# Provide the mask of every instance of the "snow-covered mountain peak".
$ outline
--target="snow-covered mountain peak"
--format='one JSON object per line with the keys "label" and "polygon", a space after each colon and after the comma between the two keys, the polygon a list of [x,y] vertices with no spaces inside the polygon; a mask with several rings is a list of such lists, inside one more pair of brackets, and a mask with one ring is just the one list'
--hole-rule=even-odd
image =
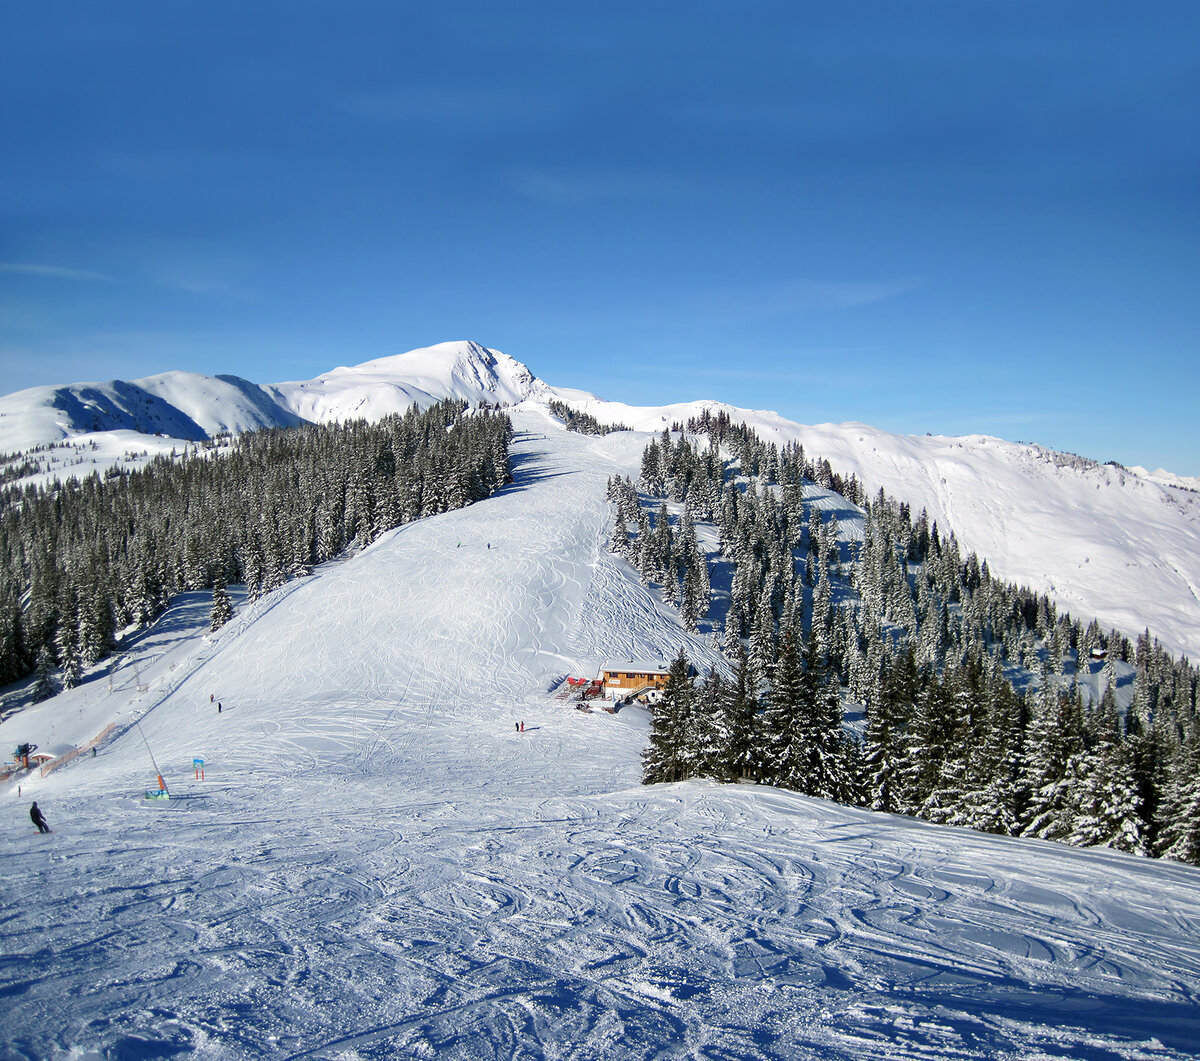
{"label": "snow-covered mountain peak", "polygon": [[335,369],[308,380],[261,386],[237,377],[168,372],[138,380],[34,388],[0,398],[0,453],[26,453],[39,447],[37,476],[43,481],[74,475],[80,478],[118,463],[128,467],[211,435],[299,423],[371,420],[449,399],[508,406],[562,400],[602,422],[654,433],[705,415],[727,415],[777,445],[797,442],[841,475],[854,474],[872,497],[879,489],[955,532],[964,552],[976,552],[998,576],[1042,592],[1075,615],[1135,635],[1148,626],[1172,651],[1200,652],[1200,484],[1164,473],[1122,468],[987,436],[896,435],[861,423],[803,425],[772,412],[741,409],[708,399],[651,407],[607,401],[583,391],[549,386],[513,357],[470,340],[438,344]]}
{"label": "snow-covered mountain peak", "polygon": [[529,369],[514,358],[500,351],[488,348],[472,340],[460,340],[440,343],[369,361],[345,371],[354,372],[370,371],[381,373],[389,372],[403,378],[424,377],[462,380],[470,377],[481,385],[503,386],[512,377],[518,377],[528,384],[535,378]]}
{"label": "snow-covered mountain peak", "polygon": [[212,376],[182,371],[170,371],[138,379],[35,387],[0,397],[0,453],[15,453],[61,442],[82,441],[97,433],[134,432],[148,437],[161,436],[194,442],[221,433],[238,433],[267,427],[293,426],[299,422],[295,415],[278,405],[262,387],[234,375]]}
{"label": "snow-covered mountain peak", "polygon": [[508,355],[472,341],[457,341],[437,344],[351,366],[342,366],[308,381],[283,383],[269,389],[280,403],[303,418],[320,422],[361,417],[373,419],[417,405],[425,406],[439,400],[458,398],[473,404],[485,403],[512,405],[549,392],[549,388],[522,363]]}
{"label": "snow-covered mountain peak", "polygon": [[517,402],[529,396],[536,378],[528,368],[507,354],[487,348],[473,341],[452,341],[372,360],[355,366],[340,367],[318,378],[324,380],[339,378],[390,380],[420,386],[433,393],[439,390],[454,391],[494,392],[502,400]]}

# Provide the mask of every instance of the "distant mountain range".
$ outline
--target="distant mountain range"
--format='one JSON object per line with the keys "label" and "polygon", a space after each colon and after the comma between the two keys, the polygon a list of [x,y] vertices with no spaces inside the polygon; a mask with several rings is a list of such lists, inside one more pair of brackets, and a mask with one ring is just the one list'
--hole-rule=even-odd
{"label": "distant mountain range", "polygon": [[724,411],[771,442],[800,442],[810,456],[827,458],[835,471],[856,475],[871,494],[881,488],[955,532],[964,552],[975,551],[999,576],[1045,594],[1083,621],[1094,617],[1132,637],[1147,627],[1170,650],[1200,657],[1200,481],[1116,466],[982,435],[960,437],[895,435],[856,423],[804,426],[767,411],[744,410],[713,401],[694,401],[659,407],[639,407],[604,400],[586,392],[549,386],[511,356],[471,342],[450,342],[327,372],[313,380],[261,385],[236,377],[169,372],[138,380],[39,387],[0,397],[0,453],[26,455],[24,462],[7,459],[9,481],[81,474],[114,464],[129,463],[223,433],[382,416],[447,398],[507,405],[562,401],[603,421],[654,433],[707,411]]}
{"label": "distant mountain range", "polygon": [[13,453],[103,432],[128,431],[196,442],[222,433],[362,418],[371,419],[456,396],[475,404],[483,401],[513,404],[549,390],[526,368],[509,356],[468,342],[443,344],[346,368],[337,368],[310,381],[260,385],[232,375],[210,376],[187,372],[168,372],[136,380],[35,387],[0,398],[0,452]]}

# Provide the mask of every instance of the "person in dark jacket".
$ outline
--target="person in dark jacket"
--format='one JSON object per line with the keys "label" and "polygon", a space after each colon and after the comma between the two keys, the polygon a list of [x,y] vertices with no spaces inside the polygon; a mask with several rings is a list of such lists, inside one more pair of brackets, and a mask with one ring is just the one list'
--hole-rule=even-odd
{"label": "person in dark jacket", "polygon": [[51,831],[36,801],[32,805],[30,811],[30,817],[34,824],[38,829],[40,833],[49,833]]}

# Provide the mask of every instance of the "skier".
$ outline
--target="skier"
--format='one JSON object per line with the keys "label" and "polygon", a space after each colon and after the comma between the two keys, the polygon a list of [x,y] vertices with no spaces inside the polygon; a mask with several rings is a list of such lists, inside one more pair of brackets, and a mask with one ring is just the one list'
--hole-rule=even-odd
{"label": "skier", "polygon": [[35,800],[30,808],[30,816],[33,823],[42,834],[51,832],[46,820]]}
{"label": "skier", "polygon": [[217,705],[218,707],[218,713],[221,713],[222,709],[222,705],[219,701]]}

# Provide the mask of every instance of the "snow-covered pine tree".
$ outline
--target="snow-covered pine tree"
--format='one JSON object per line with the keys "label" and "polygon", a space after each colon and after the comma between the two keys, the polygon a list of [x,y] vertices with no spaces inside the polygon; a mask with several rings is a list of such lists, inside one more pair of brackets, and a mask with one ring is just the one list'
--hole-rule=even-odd
{"label": "snow-covered pine tree", "polygon": [[210,621],[210,631],[214,632],[222,628],[233,617],[233,607],[225,583],[223,575],[217,574],[213,589],[213,600]]}
{"label": "snow-covered pine tree", "polygon": [[697,553],[692,556],[691,561],[685,567],[680,603],[681,616],[685,627],[690,633],[696,633],[699,629],[699,620],[707,614],[710,602],[706,584],[707,580],[702,571],[707,562]]}
{"label": "snow-covered pine tree", "polygon": [[[265,515],[257,529],[259,551],[263,558],[263,570],[261,586],[261,593],[265,595],[282,586],[286,580],[286,563],[275,516]],[[360,525],[360,534],[369,536],[369,521],[365,514]]]}
{"label": "snow-covered pine tree", "polygon": [[78,636],[80,662],[83,667],[90,667],[107,655],[114,645],[114,630],[115,622],[110,598],[106,589],[94,577],[87,582],[79,607]]}
{"label": "snow-covered pine tree", "polygon": [[723,776],[734,781],[744,778],[762,779],[760,773],[762,758],[757,743],[759,735],[759,703],[751,682],[750,671],[745,653],[739,645],[734,656],[734,669],[732,680],[724,685],[726,701],[723,712],[725,723],[725,746],[722,750]]}
{"label": "snow-covered pine tree", "polygon": [[1034,717],[1027,731],[1025,767],[1021,785],[1029,796],[1020,834],[1047,839],[1064,840],[1072,833],[1074,813],[1070,779],[1079,775],[1072,762],[1084,751],[1082,721],[1078,701],[1062,693],[1049,676],[1048,667],[1044,666]]}
{"label": "snow-covered pine tree", "polygon": [[801,735],[798,728],[798,715],[802,678],[801,663],[794,629],[786,629],[781,633],[777,658],[774,662],[766,696],[766,705],[761,717],[761,728],[758,749],[759,756],[757,772],[764,782],[786,788],[800,788],[799,761]]}
{"label": "snow-covered pine tree", "polygon": [[1072,813],[1066,842],[1078,846],[1102,846],[1139,854],[1147,853],[1138,793],[1127,749],[1121,740],[1120,721],[1114,705],[1104,705],[1093,731],[1097,743],[1091,748],[1073,757],[1068,768],[1068,783]]}
{"label": "snow-covered pine tree", "polygon": [[901,654],[891,660],[881,681],[875,686],[877,694],[869,698],[863,754],[863,780],[868,808],[884,812],[896,812],[899,808],[899,770],[902,754],[905,730],[912,713],[917,684],[917,671],[913,650],[909,645]]}
{"label": "snow-covered pine tree", "polygon": [[912,714],[904,733],[895,790],[900,812],[919,816],[941,781],[947,736],[953,727],[953,717],[947,701],[948,693],[937,675],[922,673],[914,699]]}
{"label": "snow-covered pine tree", "polygon": [[54,664],[53,656],[48,645],[43,645],[39,650],[36,668],[36,677],[31,696],[32,703],[40,703],[56,695],[57,691],[53,678]]}
{"label": "snow-covered pine tree", "polygon": [[847,763],[846,739],[842,729],[837,689],[829,682],[818,639],[810,635],[806,642],[793,726],[795,787],[806,794],[829,800],[846,800],[853,786]]}
{"label": "snow-covered pine tree", "polygon": [[1200,719],[1194,719],[1174,750],[1170,765],[1170,773],[1160,804],[1160,826],[1157,839],[1157,852],[1160,856],[1200,866]]}
{"label": "snow-covered pine tree", "polygon": [[727,712],[729,698],[726,686],[718,671],[714,670],[695,688],[688,730],[685,766],[687,776],[727,780],[728,773],[724,755],[729,742],[729,723]]}
{"label": "snow-covered pine tree", "polygon": [[822,564],[816,587],[813,594],[812,615],[810,637],[815,638],[823,655],[827,654],[831,639],[832,627],[832,589],[828,569]]}
{"label": "snow-covered pine tree", "polygon": [[78,685],[83,670],[79,649],[79,603],[73,591],[68,593],[61,606],[61,622],[58,634],[57,653],[61,669],[60,679],[64,689],[70,689]]}
{"label": "snow-covered pine tree", "polygon": [[961,823],[971,828],[1002,835],[1015,835],[1019,830],[1025,795],[1020,783],[1023,703],[1008,683],[988,679],[980,693],[986,700],[986,710],[973,729],[967,750],[966,782],[960,816]]}
{"label": "snow-covered pine tree", "polygon": [[656,440],[652,439],[643,451],[641,463],[640,484],[642,489],[652,496],[657,497],[662,496],[665,490],[665,485],[661,469],[661,452]]}
{"label": "snow-covered pine tree", "polygon": [[740,621],[739,621],[737,609],[731,605],[728,609],[725,616],[722,629],[721,650],[728,659],[742,652]]}
{"label": "snow-covered pine tree", "polygon": [[610,551],[623,558],[627,558],[630,552],[630,539],[627,526],[619,511],[615,515],[613,529],[609,541]]}
{"label": "snow-covered pine tree", "polygon": [[0,576],[0,686],[15,681],[27,672],[27,667],[23,620],[19,600],[15,592],[16,580]]}
{"label": "snow-covered pine tree", "polygon": [[684,776],[683,760],[685,736],[683,724],[691,713],[693,692],[688,659],[682,648],[670,665],[661,700],[653,709],[649,742],[643,754],[643,783],[650,784],[680,780]]}
{"label": "snow-covered pine tree", "polygon": [[974,705],[963,669],[948,666],[937,686],[937,695],[930,698],[924,720],[926,753],[930,767],[925,776],[924,797],[920,806],[920,816],[937,824],[967,825],[966,795],[970,788],[969,759],[973,750],[971,721]]}

